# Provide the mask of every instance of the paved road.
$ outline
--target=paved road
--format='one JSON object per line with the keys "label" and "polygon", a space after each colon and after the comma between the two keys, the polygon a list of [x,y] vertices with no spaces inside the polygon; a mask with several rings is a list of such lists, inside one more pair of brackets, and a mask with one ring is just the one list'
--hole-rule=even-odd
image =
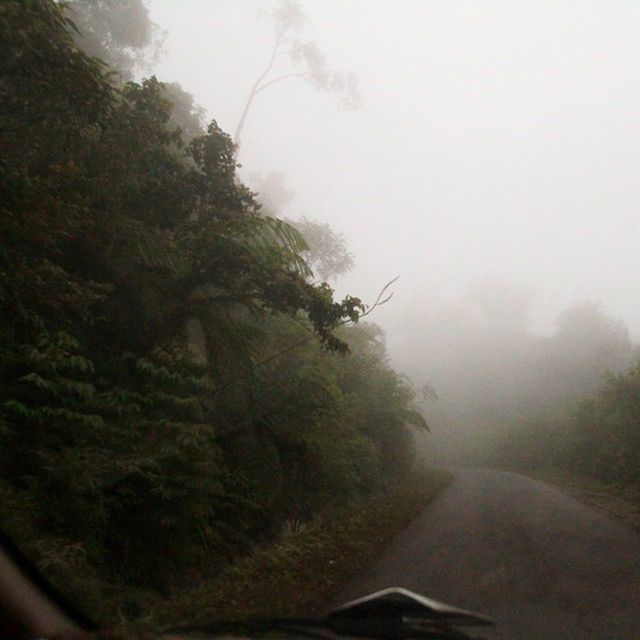
{"label": "paved road", "polygon": [[335,600],[341,602],[389,586],[402,586],[442,601],[481,612],[498,620],[499,625],[485,637],[518,640],[543,640],[640,639],[640,537],[632,531],[544,483],[515,474],[490,470],[455,470],[455,480],[391,545],[377,563],[346,588]]}

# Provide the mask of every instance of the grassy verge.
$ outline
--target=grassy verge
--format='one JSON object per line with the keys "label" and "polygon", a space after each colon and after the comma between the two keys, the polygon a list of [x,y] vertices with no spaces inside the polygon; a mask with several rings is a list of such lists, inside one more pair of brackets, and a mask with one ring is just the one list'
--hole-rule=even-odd
{"label": "grassy verge", "polygon": [[523,470],[509,469],[555,486],[581,502],[597,510],[605,513],[611,517],[640,532],[640,488],[624,486],[616,483],[604,483],[595,479],[577,474],[555,469],[543,469]]}
{"label": "grassy verge", "polygon": [[556,469],[544,469],[522,470],[511,469],[511,470],[548,483],[563,489],[571,491],[579,491],[589,493],[594,493],[605,494],[632,501],[638,501],[640,498],[640,489],[637,487],[626,487],[617,483],[606,483],[593,478],[578,474]]}
{"label": "grassy verge", "polygon": [[275,542],[260,548],[215,578],[190,592],[175,598],[167,606],[174,627],[177,621],[194,624],[220,619],[236,619],[251,616],[269,617],[309,615],[322,608],[347,581],[365,568],[380,554],[381,550],[415,518],[417,514],[445,488],[452,478],[451,474],[441,469],[424,469],[406,481],[384,492],[352,505],[324,513],[313,522],[283,536]]}

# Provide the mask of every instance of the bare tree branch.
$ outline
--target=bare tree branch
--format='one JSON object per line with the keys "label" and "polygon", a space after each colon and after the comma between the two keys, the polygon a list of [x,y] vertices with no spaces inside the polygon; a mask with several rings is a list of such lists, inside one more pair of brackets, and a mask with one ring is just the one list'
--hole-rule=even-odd
{"label": "bare tree branch", "polygon": [[[357,108],[359,101],[357,97],[357,89],[354,76],[331,70],[327,67],[324,54],[314,42],[304,42],[289,38],[290,32],[301,30],[306,20],[298,0],[282,0],[270,10],[262,13],[275,25],[275,42],[267,66],[254,83],[249,93],[237,125],[233,139],[235,145],[234,160],[238,160],[241,144],[241,137],[249,111],[256,96],[265,89],[288,78],[297,78],[306,80],[319,91],[330,92],[340,96],[343,104],[346,108]],[[274,78],[267,80],[274,67],[275,61],[281,56],[288,56],[293,68],[303,68],[307,71],[285,73]]]}
{"label": "bare tree branch", "polygon": [[[289,352],[307,343],[316,338],[316,335],[307,327],[299,323],[305,330],[309,331],[310,335],[293,342],[269,357],[256,363],[256,367],[263,366],[275,360]],[[394,283],[400,278],[396,276],[384,286],[378,295],[374,304],[359,316],[358,320],[369,315],[378,307],[384,304],[391,299],[393,293],[382,299],[385,292]],[[337,328],[354,322],[353,320],[347,319],[337,324]]]}
{"label": "bare tree branch", "polygon": [[255,82],[249,94],[242,113],[237,125],[233,140],[235,144],[234,161],[238,159],[241,142],[241,134],[244,127],[249,110],[259,87],[264,80],[268,75],[272,69],[275,61],[282,38],[282,35],[278,35],[275,40],[271,55],[268,63],[265,69]]}

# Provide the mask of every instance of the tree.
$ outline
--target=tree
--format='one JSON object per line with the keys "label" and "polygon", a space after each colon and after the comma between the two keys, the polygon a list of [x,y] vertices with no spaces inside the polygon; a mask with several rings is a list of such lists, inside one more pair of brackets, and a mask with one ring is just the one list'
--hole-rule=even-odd
{"label": "tree", "polygon": [[626,328],[622,322],[607,315],[600,304],[590,301],[586,301],[572,306],[563,312],[557,320],[557,330],[547,346],[546,358],[543,358],[541,364],[546,366],[548,377],[557,379],[556,390],[563,390],[566,395],[580,396],[594,393],[606,371],[620,371],[629,365],[633,354],[633,346]]}
{"label": "tree", "polygon": [[[326,223],[320,223],[303,217],[299,220],[287,220],[304,237],[307,246],[303,254],[315,277],[322,281],[336,280],[340,276],[348,272],[353,268],[354,258],[347,246],[346,241],[342,234],[337,233]],[[270,216],[287,217],[287,206],[294,200],[294,193],[287,186],[284,173],[278,172],[272,172],[263,177],[256,173],[251,174],[250,179],[262,212]]]}
{"label": "tree", "polygon": [[348,272],[353,268],[354,260],[353,256],[349,251],[344,236],[335,232],[327,223],[320,223],[303,218],[290,223],[300,232],[307,242],[308,248],[303,254],[313,273],[322,281],[334,280]]}
{"label": "tree", "polygon": [[177,81],[170,83],[163,83],[164,92],[171,104],[170,127],[180,129],[182,141],[186,144],[190,143],[193,139],[201,136],[206,133],[206,114],[204,109],[195,102],[193,95],[185,91]]}
{"label": "tree", "polygon": [[[295,0],[281,0],[278,4],[268,10],[261,12],[262,16],[272,23],[274,30],[274,38],[271,53],[264,70],[258,77],[251,88],[235,130],[233,139],[236,147],[235,157],[238,158],[241,145],[241,138],[248,114],[257,96],[267,89],[283,81],[294,79],[305,81],[319,91],[333,94],[339,97],[341,105],[346,109],[358,109],[360,102],[357,79],[354,74],[330,69],[327,65],[325,57],[315,42],[307,42],[294,38],[293,34],[301,31],[307,21],[299,3]],[[276,63],[283,57],[289,58],[288,68],[280,69]]]}
{"label": "tree", "polygon": [[150,20],[148,10],[142,0],[70,0],[67,4],[70,16],[78,28],[74,33],[76,43],[90,56],[99,58],[116,70],[124,80],[131,80],[136,71],[148,70],[157,59],[161,51],[165,34],[158,26]]}
{"label": "tree", "polygon": [[583,401],[574,415],[571,445],[565,456],[565,461],[584,474],[601,480],[635,488],[640,487],[640,364],[636,363],[633,367],[622,373],[610,373],[605,376],[603,383],[594,396]]}

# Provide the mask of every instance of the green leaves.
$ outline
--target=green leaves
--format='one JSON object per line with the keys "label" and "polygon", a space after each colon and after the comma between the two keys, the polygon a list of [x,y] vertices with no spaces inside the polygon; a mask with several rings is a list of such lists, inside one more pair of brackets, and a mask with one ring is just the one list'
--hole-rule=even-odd
{"label": "green leaves", "polygon": [[586,399],[581,403],[576,411],[568,449],[565,453],[581,472],[607,482],[615,482],[638,486],[640,482],[640,469],[637,456],[640,446],[640,365],[636,365],[625,372],[618,374],[608,373],[595,397]]}

